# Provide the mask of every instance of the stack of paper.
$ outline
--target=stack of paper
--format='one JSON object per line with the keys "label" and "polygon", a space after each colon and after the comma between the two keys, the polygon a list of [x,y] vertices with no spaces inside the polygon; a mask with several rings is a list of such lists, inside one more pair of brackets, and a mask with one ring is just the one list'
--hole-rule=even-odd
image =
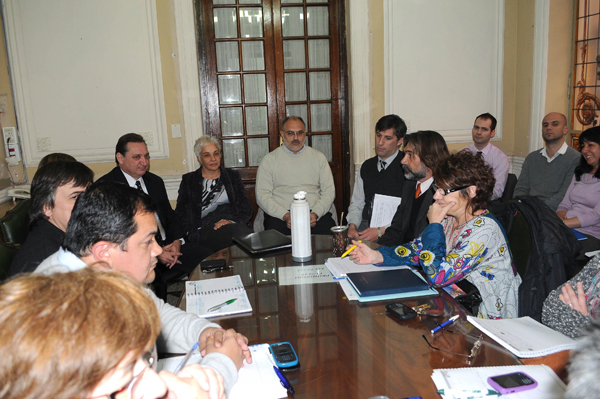
{"label": "stack of paper", "polygon": [[511,399],[562,399],[566,390],[566,386],[548,366],[544,365],[519,365],[515,366],[484,367],[474,368],[442,369],[436,369],[433,371],[432,378],[439,392],[444,389],[443,399],[481,398],[485,397],[492,398],[497,396],[488,396],[484,394],[473,393],[473,391],[479,391],[486,392],[494,388],[486,381],[489,377],[517,372],[521,372],[525,373],[534,379],[539,384],[535,388],[525,391],[513,393],[509,395]]}
{"label": "stack of paper", "polygon": [[566,350],[570,350],[574,348],[576,344],[574,340],[528,317],[523,317],[515,319],[487,320],[468,316],[467,318],[469,322],[517,356],[523,358],[530,358],[539,357]]}
{"label": "stack of paper", "polygon": [[349,257],[342,258],[331,258],[327,259],[325,265],[327,266],[334,278],[339,279],[346,277],[347,273],[352,273],[376,271],[387,270],[406,269],[410,269],[410,267],[406,266],[378,267],[371,264],[365,265],[360,265],[353,262]]}

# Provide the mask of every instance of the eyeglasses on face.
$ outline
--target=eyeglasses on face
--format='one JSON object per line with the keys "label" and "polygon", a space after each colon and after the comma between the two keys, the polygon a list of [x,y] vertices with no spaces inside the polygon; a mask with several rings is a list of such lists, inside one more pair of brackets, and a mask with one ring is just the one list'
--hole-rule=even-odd
{"label": "eyeglasses on face", "polygon": [[431,185],[434,191],[439,193],[444,196],[457,191],[470,187],[470,185],[463,186],[455,188],[445,189],[438,187],[435,183]]}
{"label": "eyeglasses on face", "polygon": [[305,134],[306,132],[303,130],[298,131],[294,131],[288,130],[290,131],[285,131],[286,136],[291,137],[297,136],[301,136]]}

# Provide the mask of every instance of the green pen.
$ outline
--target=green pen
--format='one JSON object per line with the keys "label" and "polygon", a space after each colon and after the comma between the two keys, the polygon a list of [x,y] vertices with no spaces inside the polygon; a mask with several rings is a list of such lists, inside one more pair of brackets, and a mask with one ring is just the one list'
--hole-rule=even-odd
{"label": "green pen", "polygon": [[238,298],[234,298],[222,303],[212,307],[208,309],[208,312],[210,312],[218,310],[225,306],[226,306],[236,301],[237,299]]}
{"label": "green pen", "polygon": [[502,396],[502,394],[494,390],[472,390],[464,389],[466,390],[458,389],[442,389],[437,391],[437,393],[442,395],[447,394],[445,395],[456,394],[462,394],[466,393],[471,394],[475,394],[474,398],[475,397],[499,396]]}

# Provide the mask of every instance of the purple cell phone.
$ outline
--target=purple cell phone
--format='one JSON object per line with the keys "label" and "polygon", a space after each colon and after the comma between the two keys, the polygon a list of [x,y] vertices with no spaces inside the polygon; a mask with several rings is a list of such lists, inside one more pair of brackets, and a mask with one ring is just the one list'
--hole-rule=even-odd
{"label": "purple cell phone", "polygon": [[489,377],[486,381],[496,390],[502,394],[508,394],[533,389],[539,385],[533,378],[522,372],[515,372],[507,374]]}

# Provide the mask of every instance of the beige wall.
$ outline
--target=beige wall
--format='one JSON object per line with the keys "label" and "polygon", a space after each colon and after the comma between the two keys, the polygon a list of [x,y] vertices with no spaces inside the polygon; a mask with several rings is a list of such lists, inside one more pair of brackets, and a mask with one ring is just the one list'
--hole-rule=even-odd
{"label": "beige wall", "polygon": [[[4,29],[4,23],[2,13],[0,13],[0,91],[0,96],[6,95],[7,99],[7,106],[1,108],[2,114],[0,114],[0,124],[4,127],[12,127],[16,126],[16,120],[11,86],[10,81],[7,54]],[[0,162],[4,164],[5,158],[5,153],[3,147],[0,151]]]}
{"label": "beige wall", "polygon": [[[372,99],[371,104],[371,123],[372,129],[370,132],[374,138],[374,128],[376,123],[382,116],[386,115],[385,108],[385,82],[384,59],[384,11],[383,0],[370,0],[370,25],[372,34],[371,36],[372,42],[371,63],[372,67],[371,74],[372,83],[371,94]],[[371,152],[375,155],[374,151]]]}

